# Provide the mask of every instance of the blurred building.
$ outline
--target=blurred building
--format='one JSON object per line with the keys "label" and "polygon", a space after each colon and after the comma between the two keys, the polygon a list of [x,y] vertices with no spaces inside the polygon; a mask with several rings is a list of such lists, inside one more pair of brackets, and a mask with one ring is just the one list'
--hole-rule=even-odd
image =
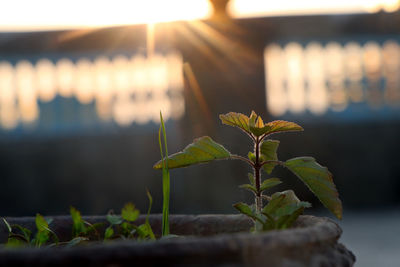
{"label": "blurred building", "polygon": [[[280,10],[270,6],[253,9],[239,0],[229,2],[226,14],[224,8],[228,1],[215,1],[215,15],[202,20],[116,26],[109,28],[0,33],[0,175],[4,189],[0,197],[0,215],[16,215],[42,213],[51,214],[67,212],[69,205],[74,205],[86,213],[103,213],[111,208],[118,209],[125,201],[134,201],[143,211],[146,206],[145,187],[149,188],[155,199],[155,211],[161,211],[161,175],[150,167],[159,159],[158,142],[159,110],[167,121],[169,152],[177,152],[198,136],[209,135],[236,153],[246,153],[252,147],[242,134],[219,124],[218,114],[235,111],[249,114],[253,110],[270,120],[277,119],[293,120],[304,126],[306,132],[273,137],[282,140],[279,157],[283,159],[301,155],[312,155],[331,170],[346,207],[361,208],[367,205],[397,205],[400,201],[400,184],[397,169],[398,134],[400,129],[400,13],[395,2],[365,7],[356,5],[340,9],[328,5],[322,10],[315,10],[310,7]],[[246,166],[236,162],[219,162],[172,172],[172,212],[232,212],[231,203],[251,197],[236,187],[246,181]],[[313,201],[312,196],[302,184],[284,170],[277,170],[277,174],[285,177],[282,189],[295,186],[303,198]]]}

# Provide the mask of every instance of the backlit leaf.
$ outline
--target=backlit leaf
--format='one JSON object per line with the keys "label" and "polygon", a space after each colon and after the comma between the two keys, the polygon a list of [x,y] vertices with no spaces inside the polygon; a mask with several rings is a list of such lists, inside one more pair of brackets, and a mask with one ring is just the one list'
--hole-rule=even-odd
{"label": "backlit leaf", "polygon": [[253,110],[249,120],[249,129],[251,133],[252,133],[256,136],[260,136],[264,134],[264,123],[261,117],[257,115]]}
{"label": "backlit leaf", "polygon": [[269,135],[275,133],[293,131],[303,131],[303,128],[297,124],[293,122],[290,122],[281,120],[277,120],[265,124],[264,128],[265,130],[264,134]]}
{"label": "backlit leaf", "polygon": [[[272,160],[277,161],[278,159],[277,154],[277,150],[280,143],[280,142],[281,141],[268,139],[263,141],[260,147],[260,151],[263,156],[263,160],[265,161]],[[272,171],[277,164],[278,163],[270,162],[272,163],[267,163],[263,165],[263,170],[269,174],[271,174]]]}
{"label": "backlit leaf", "polygon": [[314,158],[310,157],[298,157],[286,161],[284,165],[303,181],[314,194],[315,194],[325,207],[327,207],[338,219],[342,219],[342,203],[338,197],[338,193],[335,185],[333,182],[332,175],[327,168],[320,165],[316,162]]}
{"label": "backlit leaf", "polygon": [[242,130],[249,134],[250,134],[249,125],[249,117],[243,114],[234,112],[228,112],[230,113],[218,115],[220,118],[223,124],[229,125],[232,126],[237,127]]}
{"label": "backlit leaf", "polygon": [[[230,152],[226,150],[223,146],[217,143],[207,136],[205,136],[194,140],[194,142],[186,147],[183,151],[168,156],[168,169],[188,166],[200,163],[203,163],[218,159],[225,159],[230,158]],[[158,161],[153,167],[155,169],[162,169],[162,161]]]}
{"label": "backlit leaf", "polygon": [[131,203],[127,203],[122,209],[121,214],[122,218],[127,221],[133,222],[134,221],[138,218],[140,213],[138,209],[136,209],[134,205]]}

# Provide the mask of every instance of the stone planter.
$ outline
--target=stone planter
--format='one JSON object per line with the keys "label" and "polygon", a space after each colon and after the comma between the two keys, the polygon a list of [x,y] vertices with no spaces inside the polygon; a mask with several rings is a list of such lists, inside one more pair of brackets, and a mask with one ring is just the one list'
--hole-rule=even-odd
{"label": "stone planter", "polygon": [[[279,267],[352,266],[355,260],[354,255],[342,245],[338,241],[342,231],[336,223],[329,219],[310,216],[302,216],[296,221],[294,229],[257,234],[246,233],[252,224],[247,218],[241,215],[171,215],[170,220],[171,232],[185,237],[146,242],[124,241],[117,241],[106,243],[96,243],[68,248],[44,248],[0,249],[0,266],[131,266],[270,266]],[[69,240],[71,231],[71,221],[69,217],[60,216],[54,218],[51,227],[57,234],[61,240]],[[19,224],[34,230],[34,218],[26,218],[7,218],[11,224]],[[161,227],[161,215],[151,215],[150,221],[156,234]],[[0,226],[0,241],[4,243],[8,235],[5,225]],[[83,218],[92,223],[105,221],[105,216],[89,217]],[[144,221],[143,216],[139,220]]]}

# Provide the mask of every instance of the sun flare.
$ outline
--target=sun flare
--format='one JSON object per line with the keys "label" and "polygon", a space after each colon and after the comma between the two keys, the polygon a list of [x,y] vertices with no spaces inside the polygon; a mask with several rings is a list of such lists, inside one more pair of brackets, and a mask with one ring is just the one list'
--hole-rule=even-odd
{"label": "sun flare", "polygon": [[124,0],[116,0],[112,1],[100,0],[87,0],[83,1],[77,0],[62,1],[42,0],[14,0],[5,2],[0,5],[0,31],[38,31],[91,28],[98,27],[153,23],[186,20],[204,19],[210,17],[213,11],[211,3],[207,0],[132,0],[128,1]]}

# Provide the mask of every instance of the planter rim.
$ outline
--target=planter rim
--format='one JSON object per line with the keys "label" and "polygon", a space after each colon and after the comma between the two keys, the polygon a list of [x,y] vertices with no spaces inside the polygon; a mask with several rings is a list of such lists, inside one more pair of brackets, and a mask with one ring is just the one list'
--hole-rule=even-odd
{"label": "planter rim", "polygon": [[[279,263],[281,259],[297,259],[307,264],[295,266],[307,266],[314,252],[318,258],[326,252],[329,259],[337,257],[350,264],[336,266],[351,266],[354,261],[354,255],[341,245],[337,243],[342,231],[338,224],[328,218],[303,215],[295,222],[295,228],[261,233],[242,232],[249,230],[253,222],[244,215],[217,215],[170,215],[171,234],[180,227],[184,228],[184,232],[193,234],[182,238],[163,239],[154,241],[140,242],[128,240],[120,240],[107,243],[98,243],[67,248],[36,248],[0,249],[0,266],[9,266],[13,264],[19,266],[30,266],[34,264],[38,266],[51,266],[55,265],[70,266],[81,264],[88,266],[106,266],[117,263],[117,266],[129,266],[133,263],[139,263],[152,266],[225,266],[228,262],[234,266],[263,266],[252,260],[263,258],[276,261],[270,266],[290,266]],[[153,227],[161,228],[162,215],[151,215],[149,220]],[[72,220],[66,216],[54,216],[54,227],[57,222],[69,222],[69,232]],[[13,223],[34,221],[33,216],[23,218],[7,218]],[[105,216],[87,216],[83,219],[95,222],[101,220],[105,221]],[[223,231],[220,235],[207,231],[212,227]],[[141,216],[137,221],[144,220],[146,216]],[[204,234],[208,236],[198,236],[194,234]],[[0,228],[0,233],[5,229]]]}
{"label": "planter rim", "polygon": [[[174,221],[187,220],[189,224],[195,224],[196,222],[211,221],[211,225],[216,223],[212,222],[219,219],[225,220],[229,226],[232,222],[236,221],[241,225],[246,224],[237,232],[225,232],[208,235],[200,236],[196,234],[188,234],[182,237],[164,239],[160,239],[153,241],[139,242],[131,240],[114,240],[107,243],[100,243],[94,242],[89,246],[80,246],[68,248],[67,250],[78,250],[104,246],[130,246],[134,247],[145,246],[165,246],[173,243],[190,244],[198,242],[207,243],[211,243],[220,240],[237,239],[250,241],[258,239],[262,239],[266,241],[274,239],[274,246],[282,245],[287,246],[296,246],[300,244],[304,244],[304,239],[307,235],[307,241],[311,243],[327,241],[337,241],[342,234],[342,230],[336,222],[326,217],[317,217],[309,215],[301,215],[292,228],[281,230],[275,230],[259,233],[252,233],[243,229],[250,226],[253,222],[243,215],[219,214],[202,214],[200,215],[170,215],[170,219],[172,223],[171,228],[175,228],[180,226],[174,226]],[[8,217],[7,220],[16,224],[28,221],[34,221],[34,217]],[[83,219],[92,222],[105,221],[105,216],[83,216]],[[47,216],[54,219],[53,224],[59,221],[71,221],[70,216]],[[43,248],[25,247],[16,249],[16,251],[30,250],[34,251],[39,250],[54,249],[52,248]],[[162,214],[152,214],[149,218],[150,223],[161,219]],[[141,215],[139,221],[143,220],[145,216]],[[59,251],[65,248],[53,248]],[[6,249],[7,252],[14,249]],[[171,233],[175,232],[171,229]]]}

